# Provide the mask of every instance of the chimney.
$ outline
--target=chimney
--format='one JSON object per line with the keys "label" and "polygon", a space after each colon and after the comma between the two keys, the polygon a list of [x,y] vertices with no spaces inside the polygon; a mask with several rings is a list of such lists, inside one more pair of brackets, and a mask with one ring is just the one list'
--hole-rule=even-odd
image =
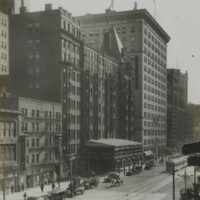
{"label": "chimney", "polygon": [[24,7],[24,0],[21,0],[21,7]]}
{"label": "chimney", "polygon": [[20,7],[20,14],[28,13],[27,12],[27,7]]}
{"label": "chimney", "polygon": [[137,10],[137,2],[134,2],[134,10]]}
{"label": "chimney", "polygon": [[53,10],[52,9],[52,4],[45,4],[45,11]]}

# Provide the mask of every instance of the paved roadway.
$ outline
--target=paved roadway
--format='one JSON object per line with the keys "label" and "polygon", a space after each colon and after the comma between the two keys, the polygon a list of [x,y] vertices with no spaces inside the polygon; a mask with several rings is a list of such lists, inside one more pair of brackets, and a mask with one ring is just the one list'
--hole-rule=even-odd
{"label": "paved roadway", "polygon": [[[172,175],[165,172],[165,164],[158,164],[156,167],[150,170],[145,170],[141,173],[133,176],[129,176],[123,177],[124,181],[124,184],[119,186],[112,186],[111,183],[103,183],[103,178],[105,177],[100,177],[100,183],[98,187],[94,189],[86,190],[85,195],[78,195],[73,198],[75,199],[80,200],[145,200],[143,199],[152,200],[168,200],[172,199]],[[179,200],[180,197],[179,190],[185,187],[184,177],[184,170],[180,170],[182,171],[176,172],[176,179],[175,183],[176,193],[176,200]],[[6,200],[22,200],[23,195],[22,191],[18,193],[10,194],[6,195]],[[42,194],[39,187],[26,190],[27,196],[35,195],[40,196]],[[191,187],[193,180],[193,167],[187,167],[187,174],[191,175],[187,180],[187,187]],[[61,188],[66,189],[69,182],[61,183]],[[44,193],[45,193],[51,190],[51,186],[45,186]]]}
{"label": "paved roadway", "polygon": [[[165,173],[165,168],[164,164],[160,165],[158,164],[155,168],[147,171],[145,170],[140,174],[128,177],[124,177],[124,184],[120,186],[113,186],[109,183],[103,183],[101,182],[99,186],[95,189],[87,190],[84,195],[77,195],[74,199],[89,200],[145,200],[143,199],[152,200],[168,200],[172,199],[172,175]],[[180,170],[182,171],[176,172],[176,183],[175,181],[176,194],[175,199],[178,200],[180,197],[179,190],[185,187],[185,182],[183,177],[184,173],[184,170]],[[193,176],[187,179],[187,187],[190,187],[193,181]],[[187,173],[193,174],[193,168],[187,168]]]}

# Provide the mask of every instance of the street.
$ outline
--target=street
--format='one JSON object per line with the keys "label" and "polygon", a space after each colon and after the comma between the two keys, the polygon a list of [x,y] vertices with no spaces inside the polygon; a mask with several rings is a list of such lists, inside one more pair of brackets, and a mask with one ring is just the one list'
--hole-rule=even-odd
{"label": "street", "polygon": [[[106,199],[113,200],[142,200],[146,199],[151,200],[167,200],[172,199],[172,175],[165,172],[165,163],[161,164],[157,164],[157,166],[150,170],[145,170],[140,174],[135,175],[131,176],[123,176],[124,184],[119,186],[114,186],[110,183],[103,183],[104,176],[100,176],[100,182],[98,187],[94,189],[87,190],[83,195],[78,195],[73,198],[76,199],[99,200],[108,200]],[[185,169],[181,169],[183,170],[176,172],[175,177],[175,199],[177,200],[181,197],[179,192],[181,189],[185,187],[184,175]],[[49,185],[44,187],[44,193],[42,193],[39,187],[28,189],[27,188],[26,192],[28,196],[40,196],[51,190],[51,185]],[[187,167],[186,171],[189,176],[186,181],[187,187],[191,187],[193,182],[193,167]],[[19,193],[10,194],[6,195],[6,200],[22,200],[23,192],[17,192]],[[66,189],[69,183],[66,182],[61,183],[61,188]]]}

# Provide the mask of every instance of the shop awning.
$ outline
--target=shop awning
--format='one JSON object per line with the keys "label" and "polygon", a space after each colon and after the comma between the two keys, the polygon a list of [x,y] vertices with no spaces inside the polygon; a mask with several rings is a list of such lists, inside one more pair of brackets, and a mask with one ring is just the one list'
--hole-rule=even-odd
{"label": "shop awning", "polygon": [[119,139],[113,138],[109,138],[111,139],[107,139],[91,140],[87,141],[85,145],[88,147],[118,147],[133,146],[137,146],[142,145],[142,143],[134,141]]}
{"label": "shop awning", "polygon": [[147,151],[144,151],[144,156],[154,156],[154,155],[151,150]]}

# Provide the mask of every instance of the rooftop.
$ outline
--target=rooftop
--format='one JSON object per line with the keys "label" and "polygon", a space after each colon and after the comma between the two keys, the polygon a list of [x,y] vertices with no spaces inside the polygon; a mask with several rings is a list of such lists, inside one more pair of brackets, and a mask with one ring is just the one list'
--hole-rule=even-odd
{"label": "rooftop", "polygon": [[108,139],[104,139],[94,140],[89,140],[86,144],[86,146],[100,146],[98,147],[109,146],[116,147],[131,146],[142,145],[142,143],[134,141],[127,140],[121,139],[112,138]]}

